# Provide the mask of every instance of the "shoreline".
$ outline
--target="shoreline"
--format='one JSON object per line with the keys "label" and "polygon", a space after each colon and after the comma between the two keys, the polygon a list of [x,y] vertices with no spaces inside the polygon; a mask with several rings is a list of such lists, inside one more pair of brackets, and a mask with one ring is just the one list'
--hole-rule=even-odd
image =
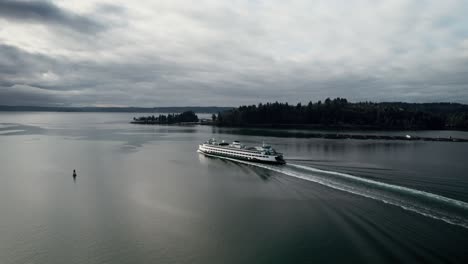
{"label": "shoreline", "polygon": [[[468,132],[468,130],[453,127],[439,128],[435,129],[427,128],[400,128],[396,127],[394,128],[380,127],[368,125],[357,126],[349,125],[327,125],[305,124],[255,124],[240,126],[217,125],[210,120],[202,120],[197,122],[186,122],[172,123],[169,125],[203,125],[224,128],[254,129],[274,129],[283,130],[290,129],[306,131],[309,130],[341,131],[354,131],[352,130],[361,131],[409,131],[407,132],[416,131],[453,131]],[[167,123],[163,123],[148,121],[131,121],[130,124],[153,125],[168,125]]]}
{"label": "shoreline", "polygon": [[[199,125],[204,125],[222,128],[244,129],[242,134],[249,135],[258,135],[258,131],[255,131],[256,128],[271,129],[279,129],[272,131],[262,131],[264,136],[288,137],[305,138],[318,138],[340,140],[346,139],[365,140],[384,140],[415,141],[449,142],[468,142],[468,138],[444,137],[429,137],[406,135],[402,136],[394,135],[355,134],[343,133],[331,133],[307,132],[306,130],[294,132],[286,131],[281,129],[286,129],[286,127],[277,127],[264,126],[260,127],[256,126],[252,127],[218,126],[212,123],[194,122],[186,122],[167,124],[163,124],[155,122],[138,122],[132,121],[131,124],[144,125],[165,125],[176,126]],[[402,132],[419,131],[417,130],[401,130],[395,129],[393,130],[380,128],[382,129],[374,129],[374,131],[400,131]],[[365,129],[353,127],[353,128],[348,127],[345,129],[359,129],[363,130]],[[287,127],[289,129],[296,129],[300,130],[302,128],[292,127]],[[320,129],[327,130],[322,127],[315,127],[315,129]],[[248,129],[252,129],[253,130],[249,133]],[[443,130],[432,130],[433,131],[445,131]],[[458,131],[467,132],[461,130],[453,130]],[[424,131],[430,131],[430,130],[424,129]],[[342,126],[341,129],[345,130]],[[422,129],[418,130],[423,131]]]}
{"label": "shoreline", "polygon": [[468,132],[468,130],[454,127],[436,128],[423,128],[411,127],[407,128],[401,127],[382,127],[370,125],[335,125],[313,124],[250,124],[243,126],[217,126],[220,127],[245,128],[256,128],[279,129],[286,129],[309,130],[314,130],[347,131],[353,130],[372,131],[455,131]]}

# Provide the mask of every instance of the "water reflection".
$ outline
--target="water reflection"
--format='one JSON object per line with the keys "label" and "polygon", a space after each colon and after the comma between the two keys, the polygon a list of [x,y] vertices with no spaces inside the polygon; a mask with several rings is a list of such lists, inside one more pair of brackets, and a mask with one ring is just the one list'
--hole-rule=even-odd
{"label": "water reflection", "polygon": [[259,169],[254,169],[253,171],[263,180],[267,181],[268,180],[272,177],[272,171]]}
{"label": "water reflection", "polygon": [[22,135],[26,135],[43,134],[45,130],[40,127],[36,126],[19,124],[9,123],[0,123],[0,136]]}
{"label": "water reflection", "polygon": [[267,170],[257,168],[257,167],[248,165],[221,157],[209,156],[205,155],[201,153],[198,153],[200,164],[206,165],[204,166],[210,165],[210,162],[217,162],[225,164],[229,166],[230,167],[234,167],[235,171],[239,171],[238,170],[242,171],[246,174],[250,174],[252,172],[259,177],[264,181],[269,180],[272,175],[272,172]]}

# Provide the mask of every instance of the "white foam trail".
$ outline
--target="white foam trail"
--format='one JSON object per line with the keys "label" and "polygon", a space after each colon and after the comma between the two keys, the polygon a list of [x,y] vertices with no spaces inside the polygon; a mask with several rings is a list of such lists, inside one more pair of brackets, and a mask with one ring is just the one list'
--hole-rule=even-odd
{"label": "white foam trail", "polygon": [[291,166],[310,171],[323,173],[335,175],[358,181],[375,185],[398,191],[402,191],[410,193],[417,195],[421,195],[444,202],[459,206],[460,208],[468,210],[468,203],[449,198],[431,193],[414,189],[385,183],[363,178],[358,177],[348,174],[337,172],[318,169],[301,165],[293,164],[288,164]]}
{"label": "white foam trail", "polygon": [[0,135],[3,134],[9,134],[13,133],[24,132],[25,130],[16,129],[14,130],[2,130],[0,131]]}
{"label": "white foam trail", "polygon": [[[335,189],[379,201],[399,207],[405,210],[411,211],[427,217],[443,221],[447,223],[463,227],[468,229],[468,203],[427,192],[409,188],[362,178],[348,174],[332,171],[323,170],[301,165],[287,163],[285,166],[275,166],[238,160],[230,158],[203,153],[205,155],[224,159],[246,164],[266,169],[297,178],[313,182]],[[305,174],[292,168],[313,172],[319,174]],[[366,189],[365,184],[371,187]]]}

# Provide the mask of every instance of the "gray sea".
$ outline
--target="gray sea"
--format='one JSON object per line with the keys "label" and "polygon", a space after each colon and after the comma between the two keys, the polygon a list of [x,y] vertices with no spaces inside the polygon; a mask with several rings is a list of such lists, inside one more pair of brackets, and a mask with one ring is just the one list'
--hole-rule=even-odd
{"label": "gray sea", "polygon": [[[131,119],[139,114],[115,113],[92,113],[2,112],[0,116],[0,263],[322,263],[468,263],[468,143],[407,141],[335,140],[291,137],[281,130],[219,128],[207,126],[149,126],[128,124]],[[283,166],[257,164],[203,156],[196,152],[199,144],[213,137],[227,141],[238,140],[248,145],[260,144],[264,141],[283,153],[288,163]],[[468,137],[468,132],[446,131],[374,132],[375,133],[405,135]],[[79,173],[75,181],[71,175],[74,169]]]}

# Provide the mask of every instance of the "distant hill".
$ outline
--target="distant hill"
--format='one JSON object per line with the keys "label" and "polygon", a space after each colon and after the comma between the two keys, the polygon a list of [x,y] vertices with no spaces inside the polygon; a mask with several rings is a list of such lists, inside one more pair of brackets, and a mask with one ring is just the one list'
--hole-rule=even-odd
{"label": "distant hill", "polygon": [[187,111],[193,111],[197,113],[215,113],[222,112],[227,110],[234,109],[231,107],[203,106],[195,106],[173,107],[154,107],[150,108],[146,107],[59,107],[37,106],[8,106],[0,105],[0,111],[29,111],[52,112],[115,112],[138,113],[181,113]]}

